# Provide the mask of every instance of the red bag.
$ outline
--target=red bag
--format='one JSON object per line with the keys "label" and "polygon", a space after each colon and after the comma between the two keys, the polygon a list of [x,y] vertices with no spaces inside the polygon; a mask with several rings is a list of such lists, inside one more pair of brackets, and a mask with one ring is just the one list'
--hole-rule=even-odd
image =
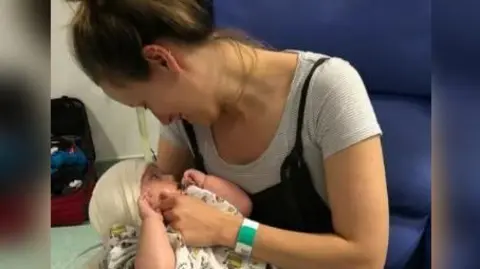
{"label": "red bag", "polygon": [[81,224],[88,220],[88,206],[97,178],[95,169],[93,165],[89,163],[89,170],[86,175],[84,183],[81,188],[70,194],[62,196],[51,197],[51,226],[68,226]]}

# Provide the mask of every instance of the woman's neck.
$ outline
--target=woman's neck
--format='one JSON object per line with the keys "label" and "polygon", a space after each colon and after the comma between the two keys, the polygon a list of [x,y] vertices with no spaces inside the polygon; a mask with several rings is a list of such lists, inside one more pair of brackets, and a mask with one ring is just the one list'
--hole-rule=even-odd
{"label": "woman's neck", "polygon": [[286,99],[291,89],[291,85],[298,61],[298,55],[293,53],[271,51],[260,49],[256,49],[240,44],[238,49],[231,46],[230,50],[225,50],[225,65],[223,68],[223,77],[221,86],[218,90],[221,104],[223,108],[221,118],[249,118],[254,115],[262,113],[274,102]]}

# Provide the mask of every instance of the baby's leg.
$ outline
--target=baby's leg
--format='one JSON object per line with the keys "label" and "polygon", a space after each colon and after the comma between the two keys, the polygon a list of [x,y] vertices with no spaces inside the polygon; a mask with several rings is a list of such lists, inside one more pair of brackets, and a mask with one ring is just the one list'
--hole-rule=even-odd
{"label": "baby's leg", "polygon": [[161,218],[150,217],[144,219],[141,226],[139,244],[135,264],[135,269],[175,269],[175,256],[168,237],[165,226]]}

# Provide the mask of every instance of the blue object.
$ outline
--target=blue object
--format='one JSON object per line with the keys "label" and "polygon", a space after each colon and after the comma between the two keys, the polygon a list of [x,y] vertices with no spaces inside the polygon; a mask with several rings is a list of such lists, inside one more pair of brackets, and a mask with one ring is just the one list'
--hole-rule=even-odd
{"label": "blue object", "polygon": [[81,171],[85,171],[88,161],[84,153],[78,147],[74,147],[72,151],[67,151],[59,150],[51,154],[51,175],[56,171],[63,166],[73,166],[77,167]]}
{"label": "blue object", "polygon": [[313,0],[282,1],[269,0],[224,0],[215,2],[215,13],[218,26],[240,28],[252,36],[278,49],[294,49],[307,50],[341,57],[351,62],[361,74],[370,93],[373,104],[384,133],[383,141],[387,172],[391,218],[390,223],[390,237],[386,268],[391,269],[418,268],[429,268],[429,241],[431,205],[430,195],[431,171],[431,85],[430,0],[383,1]]}

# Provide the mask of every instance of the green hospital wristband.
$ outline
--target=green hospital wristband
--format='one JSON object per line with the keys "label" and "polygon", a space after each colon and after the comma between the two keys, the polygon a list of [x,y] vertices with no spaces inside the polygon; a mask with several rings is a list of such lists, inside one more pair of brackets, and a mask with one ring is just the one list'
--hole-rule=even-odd
{"label": "green hospital wristband", "polygon": [[241,255],[250,256],[251,254],[259,223],[245,218],[240,228],[237,236],[237,240],[235,248],[235,252],[241,254]]}

